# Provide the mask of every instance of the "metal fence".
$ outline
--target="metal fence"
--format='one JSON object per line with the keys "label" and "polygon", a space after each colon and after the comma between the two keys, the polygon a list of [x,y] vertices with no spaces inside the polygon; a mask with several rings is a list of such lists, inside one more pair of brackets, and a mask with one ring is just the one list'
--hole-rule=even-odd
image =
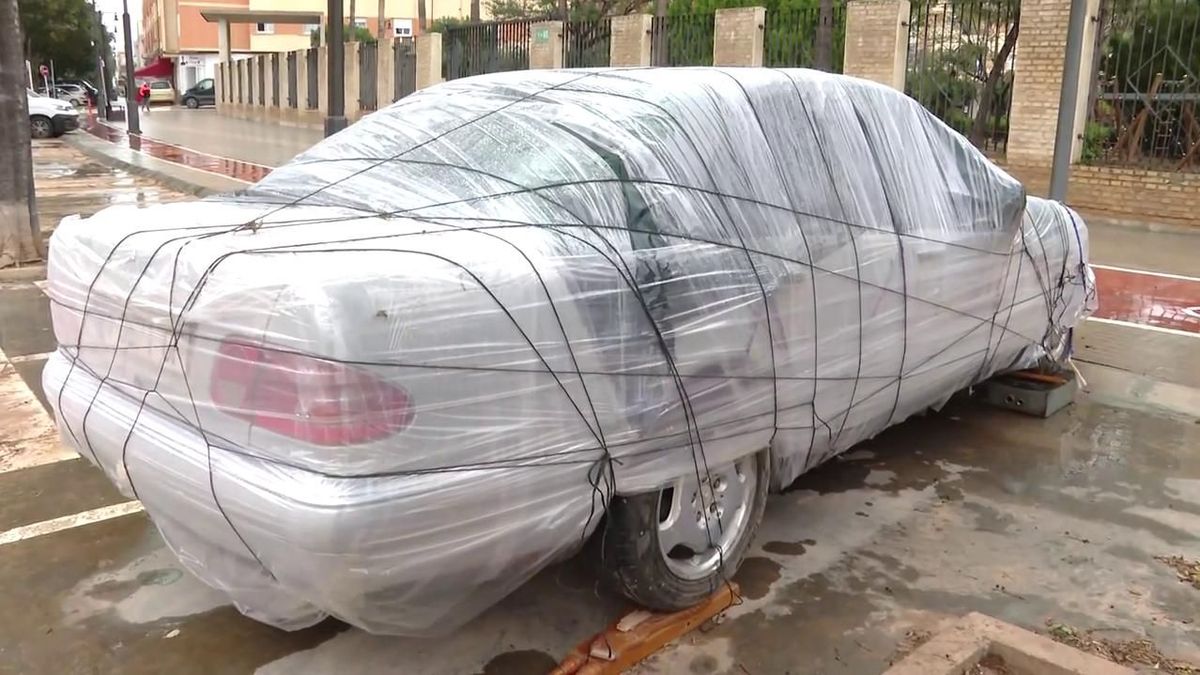
{"label": "metal fence", "polygon": [[1017,41],[1020,27],[1020,0],[920,0],[911,4],[908,39],[906,92],[949,125],[969,138],[976,146],[988,151],[1003,153],[1006,149]]}
{"label": "metal fence", "polygon": [[1102,0],[1096,38],[1095,70],[1088,102],[1088,121],[1084,132],[1083,161],[1089,163],[1119,164],[1177,171],[1200,171],[1200,15],[1200,3],[1171,0]]}
{"label": "metal fence", "polygon": [[651,32],[651,64],[658,66],[713,66],[713,46],[715,27],[715,14],[696,14],[694,15],[670,15],[653,17]]}
{"label": "metal fence", "polygon": [[377,109],[377,102],[378,44],[374,42],[363,42],[358,44],[359,52],[359,106],[361,110],[372,111]]}
{"label": "metal fence", "polygon": [[318,49],[311,48],[306,51],[307,68],[306,73],[307,96],[306,105],[306,109],[317,109],[319,106],[319,91],[318,80],[319,56]]}
{"label": "metal fence", "polygon": [[766,13],[764,25],[764,53],[763,64],[768,67],[799,67],[814,68],[830,72],[842,73],[846,17],[844,0],[840,0],[823,7],[770,11]]}
{"label": "metal fence", "polygon": [[265,60],[261,58],[256,58],[252,63],[257,63],[257,72],[254,83],[258,91],[258,105],[262,106],[266,106],[266,89],[264,85],[265,81]]}
{"label": "metal fence", "polygon": [[529,63],[530,30],[533,20],[516,20],[484,22],[446,29],[443,33],[443,77],[447,80],[488,73],[528,69]]}
{"label": "metal fence", "polygon": [[606,17],[595,21],[564,21],[563,50],[563,66],[569,68],[606,67],[610,65],[611,18]]}
{"label": "metal fence", "polygon": [[416,49],[412,40],[395,40],[393,44],[394,84],[395,101],[416,91]]}
{"label": "metal fence", "polygon": [[298,63],[297,52],[287,52],[287,70],[288,74],[287,91],[287,107],[293,109],[298,108],[298,78],[297,65]]}
{"label": "metal fence", "polygon": [[281,87],[280,78],[280,53],[275,53],[270,55],[270,65],[272,76],[272,91],[270,100],[272,105],[277,106],[282,106],[282,101],[280,97],[280,91]]}

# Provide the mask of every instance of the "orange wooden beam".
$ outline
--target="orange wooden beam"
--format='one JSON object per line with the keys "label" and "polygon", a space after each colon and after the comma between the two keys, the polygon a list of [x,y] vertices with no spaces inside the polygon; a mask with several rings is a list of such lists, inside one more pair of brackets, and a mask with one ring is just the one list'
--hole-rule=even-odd
{"label": "orange wooden beam", "polygon": [[727,582],[707,600],[693,607],[673,613],[661,613],[644,610],[635,610],[626,614],[598,635],[581,643],[552,671],[550,675],[617,675],[654,653],[670,642],[689,632],[736,603],[739,588],[732,582]]}

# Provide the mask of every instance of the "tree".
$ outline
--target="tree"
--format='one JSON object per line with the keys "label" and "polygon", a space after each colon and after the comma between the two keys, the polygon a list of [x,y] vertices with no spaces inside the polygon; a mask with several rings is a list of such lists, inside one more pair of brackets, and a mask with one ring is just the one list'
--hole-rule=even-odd
{"label": "tree", "polygon": [[31,147],[27,107],[24,59],[22,53],[22,33],[17,0],[0,0],[0,33],[11,39],[0,40],[0,152],[6,161],[0,163],[0,268],[14,264],[39,258],[41,244],[38,230],[33,185]]}
{"label": "tree", "polygon": [[88,0],[18,0],[21,23],[24,29],[24,55],[35,67],[53,60],[56,77],[74,77],[95,79],[96,63],[92,44],[95,35],[92,10]]}

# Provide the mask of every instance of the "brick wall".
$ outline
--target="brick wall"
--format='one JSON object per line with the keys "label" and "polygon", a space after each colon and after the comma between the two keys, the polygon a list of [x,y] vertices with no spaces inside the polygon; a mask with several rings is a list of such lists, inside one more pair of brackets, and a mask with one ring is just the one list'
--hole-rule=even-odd
{"label": "brick wall", "polygon": [[532,24],[530,28],[530,41],[529,64],[530,69],[554,69],[561,68],[563,64],[562,45],[563,23],[559,21],[545,21]]}
{"label": "brick wall", "polygon": [[[1087,166],[1077,165],[1072,167],[1066,203],[1079,210],[1139,222],[1162,222],[1200,227],[1200,211],[1197,198],[1200,193],[1200,173],[1166,172],[1104,166]],[[1029,194],[1044,196],[1048,188],[1050,171],[1048,167],[1011,164],[1003,167],[1024,183]]]}
{"label": "brick wall", "polygon": [[906,59],[907,29],[910,7],[908,0],[851,0],[847,3],[846,32],[844,55],[844,73],[884,84],[903,90],[904,84]]}
{"label": "brick wall", "polygon": [[649,66],[651,62],[651,43],[650,34],[652,17],[646,13],[622,16],[615,16],[611,18],[610,65],[614,67],[629,66]]}
{"label": "brick wall", "polygon": [[715,66],[763,66],[763,30],[765,18],[765,9],[761,7],[746,7],[742,8],[716,10],[714,33],[713,62]]}

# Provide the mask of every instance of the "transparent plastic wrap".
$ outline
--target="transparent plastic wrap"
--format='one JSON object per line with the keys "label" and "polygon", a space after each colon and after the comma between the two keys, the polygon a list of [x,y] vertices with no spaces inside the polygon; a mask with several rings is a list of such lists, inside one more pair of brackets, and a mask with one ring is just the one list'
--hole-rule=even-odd
{"label": "transparent plastic wrap", "polygon": [[1071,328],[1093,303],[1094,281],[1086,263],[1086,228],[1063,205],[1025,197],[1022,186],[900,92],[863,81],[805,70],[637,69],[505,73],[456,81],[414,94],[312,148],[243,193],[143,209],[115,206],[87,219],[65,220],[53,237],[48,281],[59,348],[43,376],[63,437],[145,508],[183,564],[254,617],[289,629],[309,625],[329,614],[373,632],[418,635],[450,631],[509,593],[550,562],[571,554],[591,534],[612,495],[647,492],[676,478],[771,447],[775,488],[885,428],[996,372],[1065,356]]}

